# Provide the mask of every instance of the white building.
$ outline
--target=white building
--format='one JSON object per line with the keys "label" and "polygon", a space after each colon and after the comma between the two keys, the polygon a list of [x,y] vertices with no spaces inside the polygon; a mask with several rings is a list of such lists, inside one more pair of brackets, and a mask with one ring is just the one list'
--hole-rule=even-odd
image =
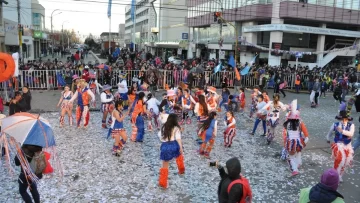
{"label": "white building", "polygon": [[3,15],[3,3],[0,3],[0,52],[5,52],[5,33]]}
{"label": "white building", "polygon": [[[135,11],[136,15],[135,19],[136,24],[135,33],[135,42],[137,50],[142,49],[163,57],[173,54],[177,54],[185,58],[186,56],[187,44],[189,29],[186,24],[186,17],[187,13],[186,6],[186,0],[138,0],[136,4],[136,9]],[[126,15],[125,30],[125,42],[129,48],[133,39],[133,33],[134,31],[133,22],[131,18],[131,4],[125,8]],[[173,9],[175,8],[181,8],[179,9]]]}
{"label": "white building", "polygon": [[[9,6],[3,7],[3,12],[5,32],[5,46],[7,51],[12,52],[18,51],[19,45],[19,37],[17,37],[18,15],[16,7],[10,5],[17,5],[17,0],[7,0]],[[32,33],[30,29],[32,26],[31,4],[31,0],[21,0],[20,3],[21,12],[20,13],[20,23],[23,27],[23,31],[24,29],[22,40],[24,45],[22,46],[23,52],[23,58],[26,60],[33,60],[34,58],[33,42]]]}
{"label": "white building", "polygon": [[42,51],[43,49],[48,47],[48,41],[47,37],[48,35],[44,32],[45,30],[45,8],[40,4],[39,4],[38,0],[32,0],[32,21],[33,29],[34,49],[34,57],[35,59],[41,56]]}

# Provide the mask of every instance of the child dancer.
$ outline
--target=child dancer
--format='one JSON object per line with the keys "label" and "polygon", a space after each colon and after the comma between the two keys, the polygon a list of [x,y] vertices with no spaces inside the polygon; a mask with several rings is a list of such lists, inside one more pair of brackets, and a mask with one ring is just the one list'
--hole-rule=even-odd
{"label": "child dancer", "polygon": [[256,130],[259,123],[262,122],[263,128],[263,132],[264,130],[263,136],[266,136],[266,116],[267,112],[265,108],[265,110],[262,109],[264,108],[266,104],[263,100],[263,95],[260,95],[256,98],[258,98],[258,102],[255,108],[257,111],[256,115],[257,117],[255,121],[253,129],[250,135],[254,135]]}
{"label": "child dancer", "polygon": [[252,118],[253,115],[256,111],[256,106],[259,94],[260,96],[261,94],[261,92],[260,92],[258,87],[256,87],[258,86],[254,87],[253,92],[251,95],[252,102],[251,104],[250,113],[249,117]]}
{"label": "child dancer", "polygon": [[[96,92],[97,86],[95,82],[95,78],[93,78],[90,80],[89,89],[94,93],[92,94],[96,95]],[[92,104],[93,107],[96,107],[96,99]]]}
{"label": "child dancer", "polygon": [[342,178],[344,174],[346,169],[350,167],[353,159],[354,152],[351,143],[355,130],[355,125],[351,122],[349,122],[349,118],[346,111],[342,110],[337,117],[340,121],[333,123],[327,136],[328,143],[330,143],[330,138],[333,132],[335,133],[334,141],[331,145],[332,151],[332,157],[334,160],[334,169],[339,173],[340,177],[340,182],[344,182]]}
{"label": "child dancer", "polygon": [[[128,98],[129,106],[131,107],[134,101],[135,101],[137,89],[136,87],[132,86],[128,92]],[[120,97],[119,98],[120,100]]]}
{"label": "child dancer", "polygon": [[[102,122],[102,128],[107,129],[107,125],[106,122],[108,115],[108,113],[112,112],[112,111],[114,107],[113,105],[114,97],[111,92],[111,86],[109,85],[104,85],[102,88],[103,91],[100,96],[101,100],[101,112],[103,113]],[[114,122],[111,120],[112,118],[110,115],[109,124],[111,124]]]}
{"label": "child dancer", "polygon": [[207,90],[209,94],[207,95],[209,95],[207,100],[207,104],[208,103],[210,108],[209,109],[210,113],[212,111],[216,111],[217,107],[217,101],[218,97],[216,91],[216,89],[217,88],[209,86]]}
{"label": "child dancer", "polygon": [[146,113],[146,106],[143,100],[145,96],[145,94],[144,92],[140,92],[138,95],[138,97],[134,102],[131,109],[130,114],[131,112],[131,118],[132,128],[131,141],[136,142],[143,142],[144,135],[145,133],[144,120],[142,115],[145,113]]}
{"label": "child dancer", "polygon": [[[194,112],[195,112],[197,116],[198,124],[197,133],[201,127],[203,123],[207,118],[209,113],[210,106],[206,103],[204,95],[199,95],[198,98],[199,98],[199,102],[196,103],[194,108]],[[200,139],[202,138],[198,137],[197,141],[202,140]]]}
{"label": "child dancer", "polygon": [[109,129],[109,132],[114,140],[113,150],[112,151],[114,156],[120,156],[120,154],[127,140],[126,130],[125,129],[123,125],[123,121],[125,117],[126,116],[122,114],[123,106],[123,102],[119,100],[115,102],[115,109],[111,112],[112,120],[111,129]]}
{"label": "child dancer", "polygon": [[267,144],[269,145],[271,143],[275,136],[275,130],[277,126],[279,123],[279,111],[282,110],[284,111],[288,108],[281,102],[280,101],[280,95],[277,93],[276,92],[273,96],[273,101],[268,102],[262,109],[262,110],[266,110],[268,111],[266,120],[267,120],[268,131],[267,132]]}
{"label": "child dancer", "polygon": [[299,174],[298,167],[302,164],[301,157],[301,152],[302,150],[306,145],[309,139],[308,137],[308,133],[307,129],[305,125],[301,120],[300,117],[300,113],[297,109],[297,100],[294,100],[291,104],[291,111],[288,115],[287,119],[284,124],[283,136],[287,137],[286,138],[286,149],[289,154],[288,161],[290,168],[292,172],[292,176],[298,175]]}
{"label": "child dancer", "polygon": [[[175,104],[174,108],[175,112],[175,114],[177,114],[180,120],[183,116],[182,104],[183,92],[181,87],[178,87],[176,91]],[[183,124],[183,120],[182,120],[181,120],[179,124],[181,125]]]}
{"label": "child dancer", "polygon": [[271,100],[270,99],[267,92],[265,91],[262,92],[262,93],[264,100],[265,103],[267,103]]}
{"label": "child dancer", "polygon": [[160,149],[160,158],[162,161],[162,168],[160,168],[159,181],[159,186],[166,189],[168,185],[169,161],[175,158],[178,168],[179,174],[184,174],[185,172],[184,160],[182,143],[181,138],[181,129],[178,123],[178,118],[176,114],[170,114],[167,119],[161,130],[158,134],[162,143]]}
{"label": "child dancer", "polygon": [[181,123],[182,125],[186,120],[186,124],[191,124],[191,120],[189,116],[189,111],[191,111],[196,103],[195,101],[190,94],[190,91],[188,89],[184,89],[183,94],[184,92],[182,99],[182,105],[183,117]]}
{"label": "child dancer", "polygon": [[233,138],[235,137],[236,131],[236,120],[235,120],[233,112],[229,111],[226,113],[225,120],[226,130],[224,132],[224,146],[230,148],[232,144]]}
{"label": "child dancer", "polygon": [[205,158],[210,158],[209,156],[215,142],[215,138],[217,133],[217,122],[216,118],[217,114],[216,112],[211,112],[209,115],[208,119],[203,123],[199,132],[199,136],[201,137],[203,142],[202,143],[200,146],[200,150],[199,151],[200,155],[204,155]]}
{"label": "child dancer", "polygon": [[151,131],[152,131],[153,127],[152,126],[152,120],[154,120],[155,127],[158,129],[160,129],[159,120],[158,122],[159,114],[159,108],[160,102],[154,97],[153,97],[152,93],[149,93],[147,96],[147,101],[145,102],[147,106],[147,110],[150,114],[148,116],[149,119],[148,124],[148,130]]}
{"label": "child dancer", "polygon": [[60,119],[60,127],[64,126],[64,121],[65,121],[64,117],[66,113],[67,113],[69,121],[69,125],[72,126],[72,109],[73,107],[69,101],[72,98],[73,94],[70,90],[70,87],[67,85],[66,85],[63,92],[61,93],[61,97],[57,105],[58,108],[60,105],[61,110]]}
{"label": "child dancer", "polygon": [[239,93],[240,91],[239,97],[240,107],[240,111],[243,112],[244,112],[244,110],[246,102],[245,93],[244,88],[240,88]]}
{"label": "child dancer", "polygon": [[227,111],[228,111],[228,107],[230,92],[228,89],[229,88],[223,88],[222,90],[221,101],[219,105],[218,111],[221,112],[221,108],[223,104],[225,109]]}

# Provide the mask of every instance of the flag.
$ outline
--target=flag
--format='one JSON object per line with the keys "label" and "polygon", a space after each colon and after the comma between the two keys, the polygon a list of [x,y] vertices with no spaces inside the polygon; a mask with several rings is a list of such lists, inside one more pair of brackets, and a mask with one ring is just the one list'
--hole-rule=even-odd
{"label": "flag", "polygon": [[215,67],[214,71],[214,75],[215,74],[220,71],[221,71],[222,68],[222,64],[220,63]]}
{"label": "flag", "polygon": [[131,19],[133,23],[135,20],[135,11],[136,7],[135,9],[136,5],[136,0],[132,0],[131,7]]}
{"label": "flag", "polygon": [[228,65],[232,66],[230,67],[235,67],[235,60],[233,55],[230,55],[229,62],[228,60]]}
{"label": "flag", "polygon": [[241,72],[241,75],[247,75],[250,69],[250,65],[254,63],[256,59],[257,55],[254,56],[254,57],[248,64]]}
{"label": "flag", "polygon": [[239,72],[237,68],[235,66],[234,70],[235,68],[235,76],[238,81],[240,81],[241,77]]}
{"label": "flag", "polygon": [[107,13],[109,19],[111,16],[111,12],[112,0],[109,0],[108,5],[108,12]]}

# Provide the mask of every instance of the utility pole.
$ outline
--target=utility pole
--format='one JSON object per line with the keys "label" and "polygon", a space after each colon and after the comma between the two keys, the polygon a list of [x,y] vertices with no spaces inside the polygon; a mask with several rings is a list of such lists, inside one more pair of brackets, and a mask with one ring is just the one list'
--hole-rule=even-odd
{"label": "utility pole", "polygon": [[20,61],[19,61],[20,63],[23,59],[22,48],[22,29],[21,20],[20,5],[20,0],[17,0],[17,4],[18,20],[18,30],[19,46],[19,57]]}
{"label": "utility pole", "polygon": [[52,47],[52,59],[54,56],[54,41],[53,26],[53,16],[54,12],[59,10],[61,9],[55,9],[51,14],[51,35],[52,39],[51,37]]}

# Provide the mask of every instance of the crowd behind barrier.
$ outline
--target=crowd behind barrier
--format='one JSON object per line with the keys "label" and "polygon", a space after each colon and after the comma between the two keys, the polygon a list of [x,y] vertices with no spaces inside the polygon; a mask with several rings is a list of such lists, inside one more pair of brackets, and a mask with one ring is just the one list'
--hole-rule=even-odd
{"label": "crowd behind barrier", "polygon": [[[58,77],[63,74],[64,70],[20,70],[20,73],[17,79],[18,88],[23,88],[21,87],[28,86],[32,90],[44,90],[42,89],[52,90],[62,88],[62,87],[58,82]],[[183,74],[183,71],[158,70],[158,89],[165,89],[165,84],[177,86],[181,81],[186,82],[187,80],[187,74]],[[234,72],[219,72],[214,74],[210,71],[205,71],[205,79],[206,83],[212,86],[218,87],[218,88],[223,86],[223,79],[226,75],[226,85],[230,88],[234,87],[234,80],[235,76]],[[259,85],[260,79],[255,76],[247,75],[241,77],[241,85],[244,87],[253,87]],[[127,83],[129,87],[132,83],[132,79],[138,76],[141,70],[121,70],[127,74]],[[284,78],[287,82],[287,88],[292,89],[295,87],[295,73],[285,74],[285,78]],[[118,73],[117,71],[113,71],[112,75],[111,84],[112,88],[117,88],[117,84],[119,83],[119,77],[117,77]],[[270,77],[267,81],[267,88],[273,88],[274,83]],[[306,74],[302,79],[303,83],[302,88],[306,90]],[[80,76],[81,78],[82,72],[79,70],[73,70],[72,73]],[[9,82],[1,84],[1,89],[4,89],[4,84],[8,87],[13,86]],[[195,79],[193,83],[193,87],[198,86],[199,79]],[[97,78],[100,84],[102,80],[100,73]]]}

